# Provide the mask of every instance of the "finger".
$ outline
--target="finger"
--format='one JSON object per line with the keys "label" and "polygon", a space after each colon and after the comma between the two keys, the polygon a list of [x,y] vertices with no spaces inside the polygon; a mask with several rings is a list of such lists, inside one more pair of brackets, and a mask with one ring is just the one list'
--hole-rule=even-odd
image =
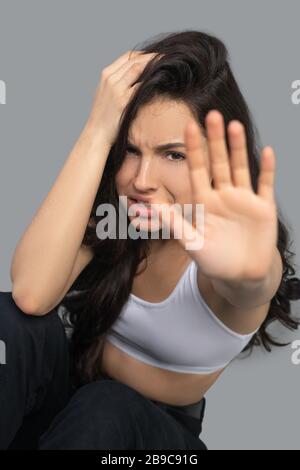
{"label": "finger", "polygon": [[134,94],[138,88],[139,87],[141,86],[142,82],[138,82],[136,83],[130,87],[128,89],[126,93],[127,98],[126,102],[130,101],[129,100]]}
{"label": "finger", "polygon": [[120,68],[120,66],[127,62],[129,60],[133,57],[140,57],[144,52],[145,51],[140,51],[130,50],[128,51],[127,51],[119,57],[116,60],[106,67],[109,71],[111,73],[113,73]]}
{"label": "finger", "polygon": [[[163,204],[153,204],[154,211],[159,220],[162,224],[164,238],[168,238],[173,237],[178,240],[181,245],[184,249],[189,251],[196,250],[200,250],[203,245],[204,235],[204,218],[203,205],[198,203],[196,213],[195,222],[194,226],[190,223],[191,217],[190,211],[183,209],[180,204],[175,204],[171,205],[166,203]],[[189,220],[184,216],[187,215]]]}
{"label": "finger", "polygon": [[207,115],[205,120],[206,124],[208,140],[209,156],[211,164],[211,169],[215,188],[220,189],[227,186],[232,186],[231,174],[227,149],[225,141],[225,135],[224,120],[222,114],[216,110],[211,110]]}
{"label": "finger", "polygon": [[229,123],[228,128],[228,133],[230,149],[230,156],[231,172],[234,185],[238,187],[243,187],[248,189],[252,189],[249,168],[248,155],[246,141],[246,137],[244,127],[240,121],[234,120]]}
{"label": "finger", "polygon": [[137,78],[137,73],[139,76],[150,60],[154,58],[158,54],[154,53],[146,54],[142,56],[138,57],[131,61],[128,61],[122,64],[113,74],[114,79],[116,83],[123,82],[126,86],[130,86]]}
{"label": "finger", "polygon": [[275,177],[276,163],[275,152],[271,146],[266,146],[263,150],[261,155],[260,164],[260,173],[258,179],[258,192],[257,190],[258,195],[267,200],[274,203],[274,191]]}
{"label": "finger", "polygon": [[203,137],[201,131],[195,121],[190,121],[186,127],[185,132],[185,141],[188,165],[192,191],[194,201],[200,202],[204,202],[205,198],[212,189],[205,160],[204,153]]}

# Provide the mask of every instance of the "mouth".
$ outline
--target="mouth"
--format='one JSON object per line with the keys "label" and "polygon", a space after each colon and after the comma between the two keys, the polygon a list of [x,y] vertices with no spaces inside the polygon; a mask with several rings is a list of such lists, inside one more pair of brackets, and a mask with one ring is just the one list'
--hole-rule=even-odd
{"label": "mouth", "polygon": [[146,203],[142,201],[137,200],[132,198],[128,198],[128,207],[133,206],[136,213],[136,215],[138,215],[144,217],[154,216],[155,215],[150,203]]}

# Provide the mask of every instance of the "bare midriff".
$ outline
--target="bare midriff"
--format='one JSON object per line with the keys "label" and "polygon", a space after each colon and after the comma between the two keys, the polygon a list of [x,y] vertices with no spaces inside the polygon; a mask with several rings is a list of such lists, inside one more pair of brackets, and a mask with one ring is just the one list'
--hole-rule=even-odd
{"label": "bare midriff", "polygon": [[118,348],[106,339],[104,346],[102,365],[103,372],[114,379],[126,384],[136,390],[149,399],[158,401],[177,406],[182,406],[194,403],[202,399],[210,387],[214,384],[224,369],[210,374],[200,374],[182,373],[171,371],[147,364],[126,353]]}
{"label": "bare midriff", "polygon": [[[214,384],[225,368],[209,374],[186,373],[171,371],[148,364],[128,354],[105,339],[102,362],[102,371],[109,376],[133,388],[149,399],[158,401],[177,406],[183,406],[198,402]],[[169,296],[191,260],[189,256],[178,258],[173,261],[163,262],[162,255],[158,261],[152,259],[144,271],[134,278],[132,293],[145,300],[153,303],[162,301]],[[203,284],[203,290],[207,285]]]}

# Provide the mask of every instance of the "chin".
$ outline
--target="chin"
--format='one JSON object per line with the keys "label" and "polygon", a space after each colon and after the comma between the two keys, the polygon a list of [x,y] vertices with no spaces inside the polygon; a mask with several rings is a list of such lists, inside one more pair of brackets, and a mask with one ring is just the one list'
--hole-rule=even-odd
{"label": "chin", "polygon": [[[151,231],[151,227],[150,225],[151,221],[151,217],[149,218],[145,217],[145,218],[140,217],[140,219],[136,221],[136,217],[132,216],[128,216],[131,224],[135,226],[136,227],[139,225],[142,230],[143,228],[143,231],[147,231],[151,233],[155,233],[162,230],[161,224],[159,221],[159,224],[153,222],[153,228]],[[158,229],[156,228],[158,224]]]}

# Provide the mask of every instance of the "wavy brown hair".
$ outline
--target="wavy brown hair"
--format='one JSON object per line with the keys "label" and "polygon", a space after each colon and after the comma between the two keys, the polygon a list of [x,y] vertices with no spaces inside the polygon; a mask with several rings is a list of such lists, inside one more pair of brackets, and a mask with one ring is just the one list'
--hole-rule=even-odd
{"label": "wavy brown hair", "polygon": [[[131,291],[134,277],[140,262],[149,255],[149,240],[141,238],[134,240],[130,238],[124,239],[98,238],[95,228],[97,224],[97,208],[100,204],[109,203],[114,205],[117,217],[117,234],[118,230],[119,201],[115,183],[115,176],[122,164],[127,146],[128,130],[140,107],[157,98],[163,98],[175,100],[185,103],[189,108],[206,136],[205,117],[209,110],[216,109],[222,113],[226,127],[231,120],[236,119],[243,123],[245,129],[251,178],[253,189],[257,193],[259,169],[259,136],[249,109],[231,70],[226,47],[220,39],[207,33],[194,30],[182,31],[162,34],[143,44],[139,51],[163,53],[162,57],[151,59],[138,79],[140,86],[122,113],[118,133],[109,153],[101,182],[90,215],[90,221],[83,238],[83,243],[94,251],[93,259],[80,274],[60,303],[65,309],[63,317],[67,325],[73,329],[70,342],[71,352],[71,372],[75,386],[79,386],[97,379],[102,375],[101,365],[105,335],[117,319]],[[280,285],[276,294],[272,299],[266,319],[244,350],[252,349],[254,345],[261,345],[270,352],[272,345],[281,346],[286,344],[279,343],[268,333],[268,327],[273,321],[278,321],[290,330],[297,330],[300,321],[291,315],[291,301],[300,299],[300,280],[296,277],[292,259],[295,254],[290,249],[291,240],[289,231],[277,203],[278,215],[278,239],[277,244],[283,263],[283,273]],[[229,151],[228,137],[226,132],[226,143]]]}

